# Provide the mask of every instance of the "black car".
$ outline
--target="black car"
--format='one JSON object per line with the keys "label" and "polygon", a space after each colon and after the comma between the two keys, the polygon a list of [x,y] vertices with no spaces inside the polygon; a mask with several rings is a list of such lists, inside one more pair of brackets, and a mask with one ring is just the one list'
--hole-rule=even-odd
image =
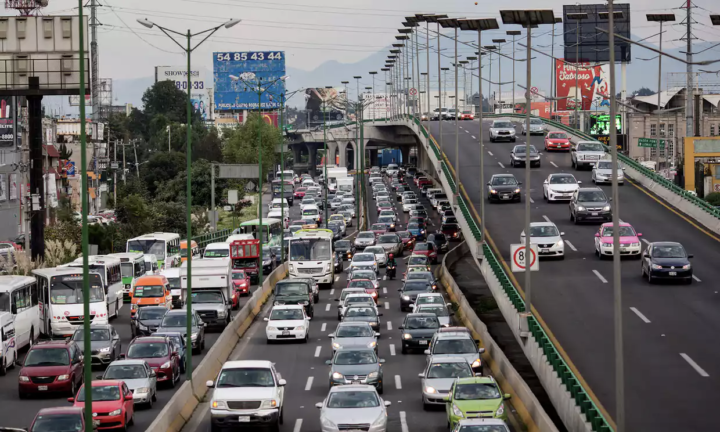
{"label": "black car", "polygon": [[296,279],[286,279],[276,283],[273,293],[274,295],[274,305],[296,304],[300,304],[304,306],[307,316],[312,318],[314,314],[314,303],[312,298],[313,294],[311,285],[308,281]]}
{"label": "black car", "polygon": [[591,188],[581,188],[576,191],[571,199],[569,204],[570,214],[570,220],[576,224],[586,221],[592,221],[607,222],[612,220],[612,209],[610,203],[611,199],[606,196],[603,190],[597,187]]}
{"label": "black car", "polygon": [[418,280],[414,281],[406,281],[401,289],[399,289],[400,295],[400,307],[401,311],[412,310],[413,304],[414,304],[418,294],[433,292],[432,286],[423,280]]}
{"label": "black car", "polygon": [[436,315],[431,313],[411,313],[406,315],[405,319],[399,329],[401,331],[402,349],[402,354],[406,354],[410,350],[426,350],[433,336],[441,326],[439,321]]}
{"label": "black car", "polygon": [[508,201],[521,201],[521,191],[520,186],[522,183],[517,181],[514,175],[510,174],[498,174],[492,176],[490,180],[487,184],[487,197],[489,202]]}
{"label": "black car", "polygon": [[380,322],[379,318],[383,314],[378,312],[374,306],[364,306],[353,306],[346,309],[342,319],[343,322],[367,322],[375,332],[380,332]]}
{"label": "black car", "polygon": [[131,319],[130,326],[131,324],[131,333],[133,337],[142,336],[149,336],[156,332],[164,316],[169,311],[165,306],[146,306],[138,309],[138,311],[134,319]]}
{"label": "black car", "polygon": [[460,226],[456,223],[445,223],[441,225],[440,230],[448,240],[452,241],[456,241],[460,240],[462,233]]}
{"label": "black car", "polygon": [[275,269],[276,263],[277,258],[275,253],[272,249],[268,247],[264,247],[262,250],[262,270],[264,275],[268,275]]}
{"label": "black car", "polygon": [[336,251],[340,253],[343,261],[351,260],[355,253],[355,247],[352,241],[346,240],[339,240],[334,243],[333,248]]}
{"label": "black car", "polygon": [[443,232],[439,232],[428,235],[426,242],[435,244],[437,250],[441,253],[447,252],[449,247],[449,243],[447,238]]}
{"label": "black car", "polygon": [[[90,326],[91,353],[93,366],[105,366],[120,358],[122,347],[120,337],[113,327],[107,324],[96,324]],[[84,333],[83,329],[77,329],[71,339],[77,342],[80,352],[84,354]]]}
{"label": "black car", "polygon": [[327,229],[331,230],[333,233],[333,241],[341,240],[342,236],[342,229],[339,223],[340,222],[332,223],[334,222],[330,222],[326,224],[324,228]]}
{"label": "black car", "polygon": [[526,154],[526,145],[516,145],[511,152],[510,165],[513,167],[520,166],[524,166],[529,159],[531,167],[541,167],[541,162],[539,153],[536,148],[532,145],[528,147],[530,147],[529,154]]}
{"label": "black car", "polygon": [[689,260],[693,255],[688,254],[682,245],[676,242],[655,242],[649,244],[641,256],[641,272],[643,277],[647,277],[649,283],[666,280],[674,281],[678,280],[690,285],[693,280],[693,274],[692,267]]}
{"label": "black car", "polygon": [[[183,309],[176,309],[167,312],[163,318],[157,330],[158,333],[181,333],[185,339],[187,335],[187,310]],[[197,312],[192,311],[191,336],[192,348],[193,353],[200,354],[205,347],[205,330],[207,323],[203,322]]]}

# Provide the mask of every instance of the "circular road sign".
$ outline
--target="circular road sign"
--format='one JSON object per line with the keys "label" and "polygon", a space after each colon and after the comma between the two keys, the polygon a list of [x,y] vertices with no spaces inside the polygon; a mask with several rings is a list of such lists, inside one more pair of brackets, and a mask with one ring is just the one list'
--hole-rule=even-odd
{"label": "circular road sign", "polygon": [[[526,246],[522,246],[515,251],[512,258],[515,265],[521,269],[525,269],[526,258],[525,247]],[[531,247],[530,253],[531,257],[530,268],[534,266],[537,258],[536,254]]]}
{"label": "circular road sign", "polygon": [[417,89],[415,88],[410,88],[409,93],[414,96],[417,95]]}

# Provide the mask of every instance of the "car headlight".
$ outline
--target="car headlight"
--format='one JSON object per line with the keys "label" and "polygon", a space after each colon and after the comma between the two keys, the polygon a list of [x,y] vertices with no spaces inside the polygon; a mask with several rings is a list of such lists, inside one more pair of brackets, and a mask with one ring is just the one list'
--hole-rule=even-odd
{"label": "car headlight", "polygon": [[610,211],[611,209],[612,208],[608,205],[603,207],[603,211]]}
{"label": "car headlight", "polygon": [[452,406],[453,414],[458,417],[463,418],[464,416],[463,412],[462,411],[457,405],[453,404]]}
{"label": "car headlight", "polygon": [[343,347],[339,344],[334,342],[333,341],[332,346],[335,349],[339,349]]}
{"label": "car headlight", "polygon": [[295,270],[294,267],[293,263],[292,265],[291,263],[289,266],[289,271],[292,272]]}
{"label": "car headlight", "polygon": [[691,265],[689,264],[685,265],[681,268],[684,270],[687,270],[691,268]]}
{"label": "car headlight", "polygon": [[407,340],[412,339],[412,335],[408,333],[404,333],[403,335],[403,339]]}
{"label": "car headlight", "polygon": [[335,380],[340,380],[344,379],[344,375],[338,372],[334,372],[332,375],[332,378]]}
{"label": "car headlight", "polygon": [[140,323],[138,323],[138,328],[141,330],[148,330],[148,327]]}
{"label": "car headlight", "polygon": [[577,206],[576,210],[579,211],[584,211],[585,209],[585,207],[581,206]]}
{"label": "car headlight", "polygon": [[406,300],[410,300],[410,297],[408,295],[404,295],[403,294],[402,299],[408,301]]}
{"label": "car headlight", "polygon": [[517,187],[514,191],[514,193],[520,193],[520,189],[518,188]]}
{"label": "car headlight", "polygon": [[377,343],[374,341],[370,341],[372,342],[369,342],[367,346],[368,348],[372,348],[376,347]]}
{"label": "car headlight", "polygon": [[22,382],[28,382],[30,381],[29,377],[25,376],[19,376],[19,381]]}
{"label": "car headlight", "polygon": [[490,189],[490,193],[492,194],[496,194],[498,192],[494,189]]}
{"label": "car headlight", "polygon": [[139,388],[134,391],[135,394],[146,394],[150,393],[150,389],[147,387],[141,387],[143,388]]}
{"label": "car headlight", "polygon": [[437,390],[434,388],[430,386],[428,386],[424,389],[426,393],[428,393],[432,394],[437,393]]}
{"label": "car headlight", "polygon": [[293,329],[296,331],[304,331],[305,329],[305,327],[303,326],[298,326]]}
{"label": "car headlight", "polygon": [[169,368],[171,367],[171,363],[169,362],[170,361],[166,362],[160,366],[160,369],[164,369]]}
{"label": "car headlight", "polygon": [[191,340],[196,340],[198,336],[198,335],[197,331],[196,333],[192,333],[191,336]]}
{"label": "car headlight", "polygon": [[651,265],[652,269],[656,269],[657,270],[662,269],[662,266],[661,265],[653,264]]}
{"label": "car headlight", "polygon": [[564,242],[562,239],[558,241],[555,246],[558,247],[564,247]]}
{"label": "car headlight", "polygon": [[481,366],[481,361],[480,359],[476,359],[471,365],[472,368],[477,368]]}
{"label": "car headlight", "polygon": [[308,301],[304,301],[301,303],[304,307],[305,306],[309,305],[309,302]]}
{"label": "car headlight", "polygon": [[277,331],[277,328],[273,326],[268,326],[267,329],[269,331]]}
{"label": "car headlight", "polygon": [[99,351],[102,353],[106,353],[110,352],[111,348],[109,347],[104,347],[106,348],[101,348]]}
{"label": "car headlight", "polygon": [[228,409],[227,405],[225,401],[212,401],[211,406],[214,409]]}
{"label": "car headlight", "polygon": [[327,428],[332,429],[337,429],[337,425],[333,422],[327,418],[323,416],[321,416],[321,425]]}
{"label": "car headlight", "polygon": [[638,242],[633,242],[635,243],[631,243],[630,246],[631,247],[639,247],[640,245],[640,243]]}
{"label": "car headlight", "polygon": [[501,403],[495,414],[496,417],[501,416],[504,414],[504,405],[505,404]]}
{"label": "car headlight", "polygon": [[375,371],[368,374],[367,378],[370,379],[377,379],[379,376],[379,372]]}
{"label": "car headlight", "polygon": [[67,374],[62,374],[64,375],[60,375],[57,377],[57,381],[64,381],[68,380],[70,376]]}
{"label": "car headlight", "polygon": [[110,412],[109,415],[110,416],[116,416],[121,414],[122,410],[123,409],[117,409],[115,410]]}
{"label": "car headlight", "polygon": [[266,400],[262,401],[260,408],[262,409],[273,408],[277,407],[277,400],[273,399],[269,399],[271,400]]}
{"label": "car headlight", "polygon": [[226,315],[226,311],[224,310],[219,310],[221,311],[217,311],[218,318],[224,318]]}

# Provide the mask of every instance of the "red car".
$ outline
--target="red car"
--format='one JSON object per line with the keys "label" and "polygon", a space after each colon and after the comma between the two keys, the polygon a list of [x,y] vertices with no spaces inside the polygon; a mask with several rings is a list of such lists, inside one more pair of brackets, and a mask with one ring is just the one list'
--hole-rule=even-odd
{"label": "red car", "polygon": [[459,120],[474,120],[474,114],[470,111],[463,111],[460,115]]}
{"label": "red car", "polygon": [[552,131],[546,134],[544,148],[545,146],[545,151],[571,151],[571,144],[569,139],[566,133],[561,131]]}
{"label": "red car", "polygon": [[150,336],[146,337],[137,337],[130,342],[126,354],[120,356],[123,358],[145,360],[151,367],[156,372],[158,384],[164,383],[173,388],[180,377],[180,369],[179,358],[177,352],[172,345],[172,339],[165,337],[159,337]]}
{"label": "red car", "polygon": [[[249,275],[243,270],[233,270],[232,277],[233,281],[233,285],[236,293],[240,295],[248,295],[251,283]],[[234,302],[233,304],[233,308],[236,308]]]}
{"label": "red car", "polygon": [[51,341],[39,342],[31,347],[21,364],[23,365],[18,378],[18,392],[21,400],[32,394],[63,393],[74,396],[78,387],[82,385],[84,368],[82,360],[82,352],[74,340],[62,340],[60,341]]}
{"label": "red car", "polygon": [[393,207],[391,203],[386,201],[384,201],[377,204],[377,209],[378,213],[379,213],[384,210],[393,210]]}
{"label": "red car", "polygon": [[378,291],[371,280],[367,279],[355,279],[348,282],[347,288],[363,288],[367,294],[371,295],[376,304],[378,303]]}
{"label": "red car", "polygon": [[397,233],[401,240],[403,244],[404,250],[411,250],[414,248],[415,244],[415,239],[410,232],[406,231],[399,231],[401,232],[397,232]]}
{"label": "red car", "polygon": [[[80,432],[93,431],[92,427],[85,427],[84,418],[84,412],[81,408],[71,407],[55,407],[53,408],[43,408],[37,414],[28,430],[35,432],[46,432],[67,431]],[[94,420],[95,424],[99,424],[99,420]]]}
{"label": "red car", "polygon": [[300,187],[301,188],[297,188],[294,193],[294,198],[298,199],[302,199],[305,196],[306,188]]}
{"label": "red car", "polygon": [[[134,407],[133,394],[123,381],[115,380],[96,380],[92,382],[92,402],[93,416],[99,421],[98,430],[113,430],[126,431],[128,427],[134,423]],[[73,407],[83,408],[85,399],[85,390],[83,385],[78,392],[76,398],[70,397],[67,401],[73,403]],[[57,430],[67,430],[58,428]]]}
{"label": "red car", "polygon": [[431,187],[433,184],[432,180],[429,180],[431,179],[424,177],[420,177],[422,178],[418,179],[417,186],[422,189],[424,187],[423,186],[427,185]]}
{"label": "red car", "polygon": [[384,234],[388,231],[388,228],[386,224],[373,224],[371,227],[370,231],[373,231],[376,237],[377,237]]}
{"label": "red car", "polygon": [[423,255],[427,257],[433,264],[437,264],[438,260],[438,255],[436,247],[433,243],[421,242],[416,244],[415,248],[413,250],[412,254]]}
{"label": "red car", "polygon": [[455,241],[460,240],[462,234],[461,229],[458,224],[454,223],[446,223],[441,225],[440,231],[447,237],[449,241]]}

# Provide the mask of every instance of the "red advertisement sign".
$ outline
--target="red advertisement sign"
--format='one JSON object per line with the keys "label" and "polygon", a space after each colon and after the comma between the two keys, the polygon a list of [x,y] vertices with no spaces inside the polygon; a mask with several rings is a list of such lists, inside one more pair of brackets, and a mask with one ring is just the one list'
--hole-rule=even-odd
{"label": "red advertisement sign", "polygon": [[577,71],[577,85],[576,82],[576,70],[575,65],[564,63],[561,59],[556,59],[556,97],[559,98],[557,105],[557,110],[562,111],[576,109],[576,99],[582,99],[582,106],[578,108],[585,110],[590,110],[594,99],[598,98],[595,92],[608,93],[602,89],[606,86],[605,74],[601,66],[591,66],[585,63],[581,64]]}
{"label": "red advertisement sign", "polygon": [[272,111],[268,112],[263,112],[262,115],[263,119],[265,123],[270,124],[276,127],[278,127],[279,123],[279,111]]}

